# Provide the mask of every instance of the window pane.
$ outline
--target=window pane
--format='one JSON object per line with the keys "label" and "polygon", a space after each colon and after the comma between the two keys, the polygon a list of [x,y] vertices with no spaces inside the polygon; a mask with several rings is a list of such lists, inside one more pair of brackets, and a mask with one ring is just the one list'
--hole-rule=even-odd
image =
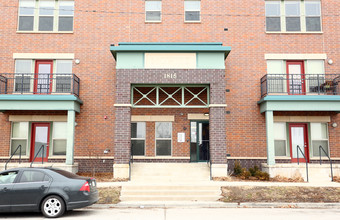
{"label": "window pane", "polygon": [[59,21],[58,28],[59,31],[73,31],[73,17],[59,17]]}
{"label": "window pane", "polygon": [[280,16],[280,2],[266,2],[266,16]]}
{"label": "window pane", "polygon": [[[12,155],[18,146],[21,145],[21,155],[26,155],[27,140],[12,140],[11,147],[11,155]],[[15,155],[19,155],[20,153],[20,149],[18,149]]]}
{"label": "window pane", "polygon": [[21,177],[20,178],[19,182],[21,183],[28,182],[40,182],[44,181],[45,174],[41,172],[35,171],[24,171]]}
{"label": "window pane", "polygon": [[31,69],[32,61],[30,60],[16,60],[16,73],[31,73]]}
{"label": "window pane", "polygon": [[267,17],[266,20],[266,30],[269,31],[281,31],[281,21],[280,17]]}
{"label": "window pane", "polygon": [[53,31],[53,17],[39,17],[39,31]]}
{"label": "window pane", "polygon": [[327,130],[327,124],[325,123],[311,123],[311,136],[312,140],[328,139]]}
{"label": "window pane", "polygon": [[65,140],[53,140],[53,155],[66,155],[66,147],[67,141]]}
{"label": "window pane", "polygon": [[286,17],[286,30],[289,31],[301,31],[300,18],[301,17]]}
{"label": "window pane", "polygon": [[18,173],[17,171],[10,171],[12,172],[8,172],[0,174],[0,184],[8,184],[13,183]]}
{"label": "window pane", "polygon": [[145,131],[146,127],[145,129],[146,125],[145,122],[138,122],[136,123],[131,123],[131,138],[145,138],[145,134],[146,130]]}
{"label": "window pane", "polygon": [[57,60],[56,63],[56,73],[72,73],[72,61],[70,60]]}
{"label": "window pane", "polygon": [[147,11],[151,10],[156,11],[161,11],[161,1],[146,1],[145,4],[145,10]]}
{"label": "window pane", "polygon": [[200,12],[198,11],[186,11],[185,14],[185,20],[188,21],[200,21]]}
{"label": "window pane", "polygon": [[306,17],[306,30],[309,31],[321,31],[321,24],[320,17]]}
{"label": "window pane", "polygon": [[12,138],[27,138],[28,132],[28,122],[13,122],[12,125]]}
{"label": "window pane", "polygon": [[293,2],[289,2],[285,1],[285,15],[288,16],[300,16],[300,2],[295,1]]}
{"label": "window pane", "polygon": [[274,144],[275,148],[275,156],[286,156],[286,141],[284,140],[275,140]]}
{"label": "window pane", "polygon": [[67,137],[67,122],[54,122],[53,125],[53,138],[58,139],[66,139]]}
{"label": "window pane", "polygon": [[157,140],[156,143],[156,155],[159,156],[171,156],[171,140]]}
{"label": "window pane", "polygon": [[137,155],[141,156],[144,156],[145,154],[145,141],[143,140],[131,140],[132,147],[132,151],[131,154],[134,155],[139,156]]}
{"label": "window pane", "polygon": [[74,1],[61,1],[59,0],[59,15],[73,15],[74,13]]}
{"label": "window pane", "polygon": [[[313,156],[320,156],[319,151],[319,146],[321,145],[326,152],[328,154],[329,154],[328,149],[328,141],[312,141],[313,147]],[[324,156],[326,155],[324,153],[321,149],[321,155]]]}
{"label": "window pane", "polygon": [[20,0],[19,5],[19,15],[34,15],[34,13],[35,1],[33,0]]}
{"label": "window pane", "polygon": [[274,139],[285,140],[286,138],[286,124],[284,123],[274,123]]}
{"label": "window pane", "polygon": [[55,5],[54,0],[40,0],[39,3],[39,15],[53,15],[54,13],[54,9]]}
{"label": "window pane", "polygon": [[173,137],[171,135],[171,123],[167,122],[156,122],[156,138],[169,138]]}
{"label": "window pane", "polygon": [[193,10],[198,11],[200,10],[200,1],[187,1],[183,2],[185,3],[185,11],[189,11]]}
{"label": "window pane", "polygon": [[146,13],[146,21],[160,21],[161,19],[161,13],[157,11],[149,11],[147,12]]}
{"label": "window pane", "polygon": [[311,2],[305,1],[305,12],[306,16],[319,16],[321,14],[320,7],[320,2],[310,1]]}
{"label": "window pane", "polygon": [[197,141],[197,123],[195,122],[191,122],[191,143],[196,143]]}
{"label": "window pane", "polygon": [[33,27],[34,17],[32,16],[20,16],[19,19],[19,29],[17,30],[22,31],[33,31]]}

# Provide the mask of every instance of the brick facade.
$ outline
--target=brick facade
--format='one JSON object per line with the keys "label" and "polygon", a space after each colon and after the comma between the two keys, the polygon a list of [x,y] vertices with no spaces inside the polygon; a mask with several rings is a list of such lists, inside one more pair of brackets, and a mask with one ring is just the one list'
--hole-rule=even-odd
{"label": "brick facade", "polygon": [[[80,98],[84,101],[80,113],[76,115],[75,144],[75,156],[86,156],[90,155],[118,157],[116,163],[126,163],[125,153],[129,153],[129,129],[120,130],[120,125],[129,125],[129,107],[114,107],[114,103],[123,104],[130,104],[130,83],[178,83],[187,82],[203,84],[213,78],[217,84],[211,83],[211,103],[228,104],[227,108],[222,110],[218,108],[211,109],[211,123],[220,123],[226,128],[225,132],[213,134],[217,144],[226,145],[225,150],[214,156],[215,161],[224,162],[223,154],[227,153],[234,157],[266,157],[266,141],[265,116],[261,114],[257,102],[260,98],[260,78],[266,74],[266,61],[263,54],[275,53],[280,54],[307,54],[324,53],[335,62],[331,65],[325,64],[325,74],[340,74],[339,27],[340,0],[322,1],[322,33],[296,33],[288,34],[274,33],[270,34],[265,32],[265,0],[239,0],[201,1],[202,21],[198,23],[184,23],[184,7],[183,0],[162,0],[162,23],[145,23],[143,0],[117,1],[75,0],[74,33],[17,33],[18,19],[18,0],[3,0],[0,9],[1,15],[0,46],[0,73],[13,73],[15,69],[13,53],[74,53],[75,57],[80,60],[80,64],[73,63],[73,72],[81,79]],[[109,50],[109,46],[119,42],[220,42],[232,47],[232,51],[226,60],[226,71],[214,70],[208,74],[205,70],[166,70],[167,72],[177,72],[179,77],[176,81],[169,79],[163,79],[157,74],[165,70],[140,70],[129,71],[115,69],[116,62]],[[9,112],[0,113],[0,157],[7,157],[9,152],[10,134]],[[332,157],[340,158],[340,127],[335,128],[329,127],[329,142]],[[340,124],[340,119],[337,113],[314,113],[331,115],[331,121]],[[288,115],[312,114],[306,112],[290,113],[280,112],[274,114]],[[112,150],[107,156],[102,152],[108,148]],[[137,81],[141,77],[137,74],[145,74],[143,80]],[[25,111],[16,114],[33,114]],[[224,110],[231,114],[223,114]],[[222,31],[227,27],[229,31]],[[225,88],[230,91],[225,93]],[[226,136],[226,142],[222,141]]]}

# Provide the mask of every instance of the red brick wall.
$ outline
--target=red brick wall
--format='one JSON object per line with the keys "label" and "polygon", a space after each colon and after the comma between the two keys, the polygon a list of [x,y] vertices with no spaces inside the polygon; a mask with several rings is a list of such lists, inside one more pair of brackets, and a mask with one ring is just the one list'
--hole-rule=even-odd
{"label": "red brick wall", "polygon": [[[75,21],[73,34],[28,34],[16,33],[17,25],[17,14],[18,0],[2,0],[0,8],[1,15],[0,44],[0,72],[14,72],[14,66],[13,53],[74,53],[76,58],[80,59],[80,64],[72,67],[81,80],[80,96],[84,103],[81,108],[81,114],[77,114],[76,118],[77,124],[75,142],[75,156],[87,156],[87,146],[96,150],[101,154],[105,148],[113,148],[114,142],[114,110],[113,105],[115,101],[115,62],[109,50],[109,44],[123,42],[222,42],[233,49],[226,61],[226,88],[231,90],[226,94],[227,110],[231,112],[226,116],[227,134],[227,151],[234,156],[266,157],[265,117],[260,114],[257,102],[260,98],[260,79],[266,72],[266,62],[264,58],[264,53],[325,53],[335,61],[333,65],[325,65],[326,73],[338,74],[340,69],[339,28],[340,22],[339,18],[340,0],[332,0],[322,1],[322,10],[323,34],[265,34],[264,0],[258,0],[232,0],[208,1],[202,0],[201,4],[202,12],[202,22],[193,24],[183,23],[183,0],[163,0],[163,14],[161,23],[144,23],[144,0],[123,1],[113,0],[75,0]],[[0,115],[0,143],[2,147],[9,143],[9,131],[10,127],[5,115]],[[330,140],[334,155],[340,157],[340,140],[339,128],[330,131]],[[1,148],[0,153],[7,155],[7,150]],[[332,120],[339,121],[339,117],[332,116]],[[225,27],[229,28],[228,32],[222,31]],[[112,12],[128,12],[126,13],[110,13]]]}

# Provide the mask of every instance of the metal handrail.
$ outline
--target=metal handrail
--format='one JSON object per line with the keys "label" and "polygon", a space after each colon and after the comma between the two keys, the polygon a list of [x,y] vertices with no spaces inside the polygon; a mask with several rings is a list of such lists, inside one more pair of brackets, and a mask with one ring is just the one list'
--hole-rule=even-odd
{"label": "metal handrail", "polygon": [[299,151],[300,151],[304,158],[306,163],[306,170],[307,182],[309,182],[308,173],[308,162],[306,157],[305,154],[304,154],[298,144],[297,147],[297,162],[299,166]]}
{"label": "metal handrail", "polygon": [[333,175],[332,162],[330,157],[326,152],[322,146],[320,144],[319,148],[320,162],[320,166],[322,162],[321,159],[321,149],[328,158],[330,162],[331,172],[331,179],[333,183]]}
{"label": "metal handrail", "polygon": [[22,147],[23,146],[19,145],[18,146],[14,152],[13,152],[11,156],[6,162],[5,166],[5,170],[7,170],[7,165],[11,160],[13,156],[14,156],[18,149],[20,149],[19,154],[20,152],[19,157],[19,165],[21,162],[21,155],[22,149],[21,151]]}
{"label": "metal handrail", "polygon": [[131,182],[131,167],[133,163],[133,155],[134,157],[133,152],[133,144],[131,144],[131,153],[129,163],[129,179]]}
{"label": "metal handrail", "polygon": [[32,166],[32,165],[40,152],[42,149],[42,163],[43,165],[44,157],[44,147],[46,146],[42,145],[39,149],[35,156],[30,165],[31,168]]}

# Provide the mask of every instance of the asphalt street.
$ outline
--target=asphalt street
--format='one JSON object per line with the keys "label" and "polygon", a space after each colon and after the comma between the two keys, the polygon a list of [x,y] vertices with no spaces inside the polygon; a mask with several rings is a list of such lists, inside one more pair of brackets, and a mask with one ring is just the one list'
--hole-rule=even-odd
{"label": "asphalt street", "polygon": [[[65,220],[70,219],[92,220],[97,219],[103,220],[107,219],[114,220],[175,220],[186,220],[190,219],[201,220],[224,219],[234,219],[241,220],[246,219],[273,220],[271,219],[282,220],[318,220],[322,219],[333,220],[340,220],[340,209],[308,209],[264,208],[138,208],[140,209],[132,208],[112,208],[110,209],[84,209],[67,212],[61,219]],[[45,219],[40,213],[13,213],[11,214],[0,214],[0,218],[5,219],[27,219],[31,220],[38,219]]]}

